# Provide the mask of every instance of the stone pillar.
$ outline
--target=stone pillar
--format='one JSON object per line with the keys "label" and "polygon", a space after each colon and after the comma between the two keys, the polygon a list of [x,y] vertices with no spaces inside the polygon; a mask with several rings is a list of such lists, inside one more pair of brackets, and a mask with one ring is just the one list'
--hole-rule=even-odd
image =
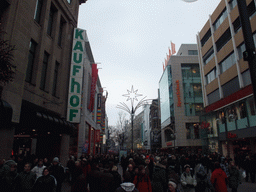
{"label": "stone pillar", "polygon": [[5,128],[1,127],[0,130],[0,141],[1,139],[0,146],[0,159],[3,159],[8,160],[10,157],[12,152],[14,136],[14,128]]}
{"label": "stone pillar", "polygon": [[62,134],[61,142],[60,151],[60,162],[64,167],[66,166],[69,159],[69,149],[70,139],[70,135],[66,134]]}

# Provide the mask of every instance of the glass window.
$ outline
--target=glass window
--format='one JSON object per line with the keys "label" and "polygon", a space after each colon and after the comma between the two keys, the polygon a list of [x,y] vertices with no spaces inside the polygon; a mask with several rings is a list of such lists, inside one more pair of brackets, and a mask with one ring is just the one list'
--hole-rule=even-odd
{"label": "glass window", "polygon": [[224,73],[225,71],[235,64],[235,59],[234,52],[233,52],[219,64],[220,70],[220,74]]}
{"label": "glass window", "polygon": [[253,36],[255,47],[256,45],[256,33],[254,33]]}
{"label": "glass window", "polygon": [[32,80],[33,69],[35,57],[37,43],[35,41],[31,40],[30,42],[29,49],[28,62],[26,74],[26,79],[24,79],[28,82],[31,82]]}
{"label": "glass window", "polygon": [[254,97],[252,97],[248,99],[249,106],[250,110],[250,115],[256,115],[256,114],[255,110],[256,112],[255,105]]}
{"label": "glass window", "polygon": [[238,78],[239,77],[235,77],[235,78],[228,82],[223,85],[222,86],[223,92],[223,96],[226,97],[236,92],[240,89]]}
{"label": "glass window", "polygon": [[230,10],[233,10],[236,5],[237,5],[237,1],[236,0],[232,0],[229,2]]}
{"label": "glass window", "polygon": [[226,8],[225,8],[222,13],[221,13],[219,17],[215,22],[213,25],[214,29],[215,32],[223,22],[227,16],[227,12]]}
{"label": "glass window", "polygon": [[51,10],[50,8],[48,23],[47,33],[50,37],[52,35],[53,25],[54,20],[55,8],[54,10],[53,6],[51,6]]}
{"label": "glass window", "polygon": [[244,84],[244,86],[250,85],[251,83],[251,79],[250,70],[247,70],[242,73],[242,77]]}
{"label": "glass window", "polygon": [[228,121],[231,122],[235,120],[237,120],[237,110],[235,105],[232,106],[227,109],[228,117]]}
{"label": "glass window", "polygon": [[243,52],[247,49],[245,47],[245,43],[243,43],[238,47],[237,48],[239,59],[243,59]]}
{"label": "glass window", "polygon": [[49,55],[46,51],[44,54],[43,63],[41,77],[40,89],[45,90],[46,79],[47,73],[48,64],[49,56]]}
{"label": "glass window", "polygon": [[194,97],[202,97],[202,89],[201,84],[192,84],[193,87]]}
{"label": "glass window", "polygon": [[34,16],[34,20],[38,23],[40,23],[41,12],[43,3],[43,0],[37,0],[35,12]]}
{"label": "glass window", "polygon": [[239,105],[239,107],[240,119],[246,118],[247,116],[246,106],[245,102],[241,102]]}
{"label": "glass window", "polygon": [[233,23],[234,32],[237,33],[241,28],[241,24],[240,17],[238,17]]}
{"label": "glass window", "polygon": [[57,86],[57,82],[58,78],[59,68],[60,65],[56,60],[54,73],[53,82],[53,86],[52,95],[55,96],[56,96]]}
{"label": "glass window", "polygon": [[223,34],[216,42],[216,45],[217,51],[221,50],[222,47],[231,39],[231,35],[230,28],[228,28]]}
{"label": "glass window", "polygon": [[212,61],[211,60],[214,56],[214,51],[212,46],[207,53],[203,56],[203,61],[205,66],[208,62]]}
{"label": "glass window", "polygon": [[216,75],[216,68],[215,68],[209,72],[205,77],[206,77],[206,84],[208,84],[214,80],[214,78],[215,80],[217,76]]}
{"label": "glass window", "polygon": [[217,89],[211,93],[208,95],[207,96],[209,105],[210,104],[214,103],[219,100],[220,100],[219,89]]}
{"label": "glass window", "polygon": [[201,45],[203,48],[204,45],[208,40],[211,36],[211,30],[210,28],[201,40]]}
{"label": "glass window", "polygon": [[247,9],[249,17],[253,16],[256,10],[256,8],[254,0],[252,1],[251,2],[247,7]]}
{"label": "glass window", "polygon": [[198,51],[196,50],[188,50],[188,55],[198,55]]}
{"label": "glass window", "polygon": [[200,139],[199,130],[199,123],[186,123],[186,138],[189,139]]}
{"label": "glass window", "polygon": [[63,30],[65,22],[63,18],[61,18],[59,30],[58,41],[58,45],[61,46],[63,33]]}

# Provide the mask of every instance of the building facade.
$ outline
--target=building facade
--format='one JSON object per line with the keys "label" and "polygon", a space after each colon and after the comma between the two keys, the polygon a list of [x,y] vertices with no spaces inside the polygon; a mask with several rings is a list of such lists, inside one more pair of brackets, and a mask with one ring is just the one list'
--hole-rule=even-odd
{"label": "building facade", "polygon": [[203,106],[200,71],[198,61],[197,48],[196,44],[182,44],[177,54],[171,56],[161,78],[159,83],[160,97],[161,121],[161,128],[162,148],[169,148],[173,149],[176,148],[176,151],[185,150],[189,152],[190,151],[201,149],[201,143],[199,129],[199,116]]}
{"label": "building facade", "polygon": [[8,84],[2,87],[2,92],[1,99],[9,104],[13,110],[12,117],[12,124],[8,129],[1,127],[1,134],[1,158],[8,159],[11,154],[17,155],[21,154],[26,155],[34,154],[40,157],[46,157],[51,159],[56,156],[60,157],[61,162],[65,164],[68,159],[69,153],[70,136],[77,132],[77,126],[66,121],[69,78],[72,45],[74,28],[77,27],[78,12],[79,6],[86,0],[38,0],[34,1],[30,0],[19,1],[4,0],[1,6],[1,28],[6,34],[4,38],[8,39],[12,45],[15,45],[14,58],[13,62],[16,67],[14,80]]}
{"label": "building facade", "polygon": [[[222,153],[229,156],[234,157],[236,153],[243,152],[249,152],[256,153],[256,134],[255,130],[256,122],[255,105],[248,62],[243,60],[243,53],[245,50],[245,46],[238,8],[236,0],[221,0],[219,4],[211,15],[206,23],[197,36],[197,41],[199,53],[199,60],[202,79],[202,85],[204,105],[204,115],[201,116],[201,121],[206,129],[212,130],[210,135],[218,135],[217,139],[211,139],[208,131],[208,145],[211,150]],[[254,41],[256,43],[256,13],[255,0],[246,0],[247,6],[247,11],[250,19]]]}

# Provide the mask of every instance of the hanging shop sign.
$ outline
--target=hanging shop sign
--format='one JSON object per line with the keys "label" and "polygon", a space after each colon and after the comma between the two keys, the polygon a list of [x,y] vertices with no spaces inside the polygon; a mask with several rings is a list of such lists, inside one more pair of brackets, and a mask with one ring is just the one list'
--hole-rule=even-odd
{"label": "hanging shop sign", "polygon": [[82,29],[76,28],[75,27],[74,31],[71,61],[70,74],[69,91],[68,100],[67,121],[74,123],[80,123],[81,105],[82,86],[83,78],[83,61],[85,53],[85,41],[89,41],[87,39],[86,31]]}
{"label": "hanging shop sign", "polygon": [[91,86],[90,101],[88,108],[91,113],[94,109],[94,106],[96,87],[98,77],[98,73],[97,64],[92,64],[92,74],[91,78],[92,76]]}

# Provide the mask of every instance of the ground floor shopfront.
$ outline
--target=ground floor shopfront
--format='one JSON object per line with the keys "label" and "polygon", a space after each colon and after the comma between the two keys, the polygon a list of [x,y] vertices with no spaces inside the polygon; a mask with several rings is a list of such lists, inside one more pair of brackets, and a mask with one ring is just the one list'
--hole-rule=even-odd
{"label": "ground floor shopfront", "polygon": [[15,155],[25,155],[23,156],[35,155],[40,158],[47,158],[51,161],[55,156],[59,157],[61,162],[64,164],[68,161],[70,153],[74,153],[76,149],[71,147],[70,144],[72,139],[77,133],[77,129],[75,125],[68,122],[61,118],[59,115],[38,106],[29,102],[23,100],[20,115],[20,122],[13,125],[14,129],[12,154]]}

